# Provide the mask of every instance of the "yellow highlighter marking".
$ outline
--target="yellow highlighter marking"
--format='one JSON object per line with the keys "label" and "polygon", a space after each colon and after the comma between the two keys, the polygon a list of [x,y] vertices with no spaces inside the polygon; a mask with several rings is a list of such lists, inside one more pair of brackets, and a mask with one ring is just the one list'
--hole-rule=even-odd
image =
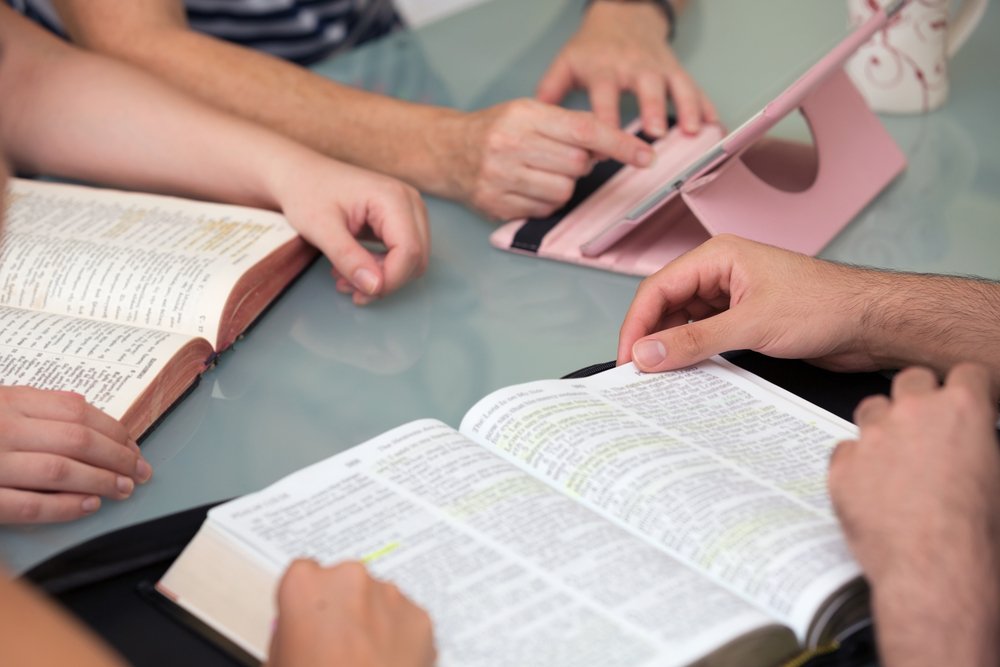
{"label": "yellow highlighter marking", "polygon": [[398,549],[402,545],[398,542],[392,542],[380,549],[363,556],[362,556],[361,560],[363,563],[368,564]]}

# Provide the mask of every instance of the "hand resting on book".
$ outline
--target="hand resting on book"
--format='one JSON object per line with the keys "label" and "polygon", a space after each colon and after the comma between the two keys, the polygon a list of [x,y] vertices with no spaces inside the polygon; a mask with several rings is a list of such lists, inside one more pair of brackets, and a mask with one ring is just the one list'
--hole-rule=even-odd
{"label": "hand resting on book", "polygon": [[71,520],[93,513],[100,507],[101,497],[121,500],[130,496],[136,485],[150,480],[152,470],[122,425],[85,401],[83,396],[71,392],[45,391],[27,387],[0,386],[0,524],[57,522]]}
{"label": "hand resting on book", "polygon": [[881,395],[869,397],[856,409],[855,420],[862,430],[859,439],[840,443],[831,460],[829,484],[832,499],[852,551],[865,571],[873,592],[873,608],[878,630],[881,665],[995,665],[998,655],[996,629],[1000,616],[1000,497],[996,494],[1000,476],[1000,454],[995,428],[997,414],[995,394],[990,400],[990,376],[982,366],[965,364],[954,367],[942,387],[929,369],[911,367],[894,378],[891,400]]}

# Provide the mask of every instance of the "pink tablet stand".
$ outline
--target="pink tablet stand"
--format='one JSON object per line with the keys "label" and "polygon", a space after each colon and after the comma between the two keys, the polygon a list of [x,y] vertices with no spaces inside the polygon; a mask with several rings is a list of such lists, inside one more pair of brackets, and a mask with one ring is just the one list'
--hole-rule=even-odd
{"label": "pink tablet stand", "polygon": [[722,129],[712,124],[692,138],[675,129],[653,145],[658,157],[653,167],[643,170],[625,167],[568,214],[546,235],[535,253],[511,248],[514,236],[524,221],[514,221],[499,228],[491,235],[491,243],[502,249],[644,277],[715,234],[729,233],[813,255],[817,253],[905,168],[906,158],[843,71],[838,69],[802,98],[799,108],[812,131],[815,146],[764,137],[708,174],[685,184],[678,195],[665,202],[636,229],[596,258],[583,257],[578,247],[655,191],[722,138]]}

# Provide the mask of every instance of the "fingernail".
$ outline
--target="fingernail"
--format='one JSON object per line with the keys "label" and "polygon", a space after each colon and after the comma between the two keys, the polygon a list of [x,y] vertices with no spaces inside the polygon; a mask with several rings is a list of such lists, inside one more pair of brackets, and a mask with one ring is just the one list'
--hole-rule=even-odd
{"label": "fingernail", "polygon": [[99,497],[91,496],[84,499],[81,503],[81,510],[85,513],[93,513],[99,509],[101,502]]}
{"label": "fingernail", "polygon": [[134,489],[134,483],[131,478],[123,476],[118,476],[116,483],[117,488],[120,493],[126,495],[130,495]]}
{"label": "fingernail", "polygon": [[352,282],[366,294],[370,295],[374,295],[378,287],[378,278],[374,272],[366,268],[361,268],[354,272]]}
{"label": "fingernail", "polygon": [[650,166],[652,164],[654,157],[654,152],[647,147],[638,150],[636,154],[636,160],[639,166],[646,167]]}
{"label": "fingernail", "polygon": [[140,457],[137,461],[135,470],[137,479],[140,483],[144,483],[150,479],[153,471],[149,463],[144,459]]}
{"label": "fingernail", "polygon": [[633,348],[633,356],[636,362],[641,366],[647,368],[653,367],[664,361],[666,357],[666,348],[659,340],[643,340],[636,343]]}
{"label": "fingernail", "polygon": [[662,122],[654,121],[649,124],[650,133],[657,137],[661,137],[665,134],[666,130],[665,126]]}

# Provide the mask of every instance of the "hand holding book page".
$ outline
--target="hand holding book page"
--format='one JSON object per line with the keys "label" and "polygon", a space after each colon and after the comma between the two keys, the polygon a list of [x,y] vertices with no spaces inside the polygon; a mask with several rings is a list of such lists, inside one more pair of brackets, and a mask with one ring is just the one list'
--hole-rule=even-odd
{"label": "hand holding book page", "polygon": [[[297,561],[287,571],[280,585],[277,602],[281,612],[276,624],[268,666],[276,667],[434,667],[435,655],[432,627],[427,614],[401,594],[393,584],[376,580],[359,563],[342,563],[325,569],[310,561]],[[4,641],[1,650],[5,665],[71,665],[75,667],[124,667],[126,663],[65,610],[58,607],[21,580],[15,579],[0,566],[0,624],[4,629]],[[192,643],[186,642],[173,653],[181,664],[204,664],[186,653]],[[215,663],[220,656],[211,656],[211,649],[203,648],[199,654]],[[147,646],[145,655],[162,657]],[[143,628],[149,633],[157,628]]]}
{"label": "hand holding book page", "polygon": [[842,372],[898,368],[914,364],[930,366],[942,376],[955,364],[969,360],[989,367],[995,389],[1000,391],[1000,345],[995,344],[1000,306],[1000,282],[944,275],[904,273],[837,264],[726,234],[710,240],[660,269],[641,284],[620,329],[618,363],[634,360],[639,369],[650,372],[681,368],[728,350],[750,349],[777,358],[806,359],[821,367]]}
{"label": "hand holding book page", "polygon": [[346,666],[355,667],[433,667],[436,655],[431,622],[427,614],[404,596],[394,584],[373,579],[361,563],[349,562],[323,568],[313,561],[299,560],[292,564],[282,578],[277,595],[278,616],[269,651],[269,666],[276,667]]}
{"label": "hand holding book page", "polygon": [[296,473],[266,489],[214,509],[194,540],[157,586],[160,591],[259,659],[265,658],[277,578],[292,559],[306,555],[326,564],[346,559],[363,559],[376,575],[391,580],[431,614],[436,626],[442,665],[589,666],[685,665],[710,655],[719,665],[774,664],[803,647],[826,641],[864,611],[864,588],[831,511],[825,488],[826,464],[835,443],[857,433],[849,424],[721,360],[675,373],[640,376],[630,365],[581,381],[544,381],[498,390],[468,411],[458,432],[433,419],[412,422]]}

